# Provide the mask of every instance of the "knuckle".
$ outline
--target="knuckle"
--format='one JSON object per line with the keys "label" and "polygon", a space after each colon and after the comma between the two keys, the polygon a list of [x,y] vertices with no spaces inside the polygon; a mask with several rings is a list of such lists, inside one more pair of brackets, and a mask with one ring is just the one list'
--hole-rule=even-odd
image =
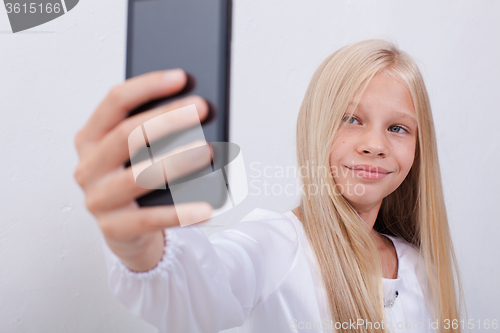
{"label": "knuckle", "polygon": [[73,175],[74,178],[77,182],[82,188],[85,186],[85,172],[83,167],[82,167],[80,163],[74,170]]}
{"label": "knuckle", "polygon": [[119,136],[122,141],[127,142],[128,142],[128,138],[131,133],[137,126],[130,121],[124,120],[126,121],[123,121],[118,125],[117,130]]}
{"label": "knuckle", "polygon": [[82,146],[85,139],[84,136],[83,130],[79,130],[76,134],[74,138],[74,145],[77,149],[77,150]]}
{"label": "knuckle", "polygon": [[97,212],[98,212],[99,204],[100,200],[99,199],[96,195],[92,194],[87,194],[86,198],[85,199],[85,204],[87,208],[90,212],[94,214]]}
{"label": "knuckle", "polygon": [[79,164],[75,167],[73,175],[78,184],[83,188],[85,188],[89,183],[92,177],[93,172],[92,167],[92,165],[88,158],[81,160]]}
{"label": "knuckle", "polygon": [[111,103],[116,104],[120,104],[122,99],[123,99],[123,84],[119,84],[114,86],[109,90],[107,98],[109,99]]}

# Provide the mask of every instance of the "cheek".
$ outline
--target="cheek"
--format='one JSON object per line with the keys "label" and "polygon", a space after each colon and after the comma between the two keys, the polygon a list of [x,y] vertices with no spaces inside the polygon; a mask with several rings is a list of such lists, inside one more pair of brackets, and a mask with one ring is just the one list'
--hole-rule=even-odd
{"label": "cheek", "polygon": [[332,166],[337,165],[343,154],[343,150],[345,150],[345,141],[341,140],[336,140],[332,145],[331,149],[330,158],[330,165]]}
{"label": "cheek", "polygon": [[350,140],[348,135],[344,132],[345,133],[338,133],[336,138],[333,142],[331,147],[330,160],[334,160],[332,159],[339,160],[341,156],[347,149],[349,144],[352,140]]}
{"label": "cheek", "polygon": [[336,182],[341,181],[338,177],[342,178],[343,168],[341,162],[344,157],[348,156],[349,146],[349,139],[340,137],[332,144],[330,156],[329,158],[331,175]]}
{"label": "cheek", "polygon": [[408,173],[412,166],[414,161],[415,151],[415,146],[413,145],[408,145],[405,147],[401,147],[403,148],[399,151],[401,152],[398,157],[399,163],[401,168],[401,172],[405,174],[405,175]]}

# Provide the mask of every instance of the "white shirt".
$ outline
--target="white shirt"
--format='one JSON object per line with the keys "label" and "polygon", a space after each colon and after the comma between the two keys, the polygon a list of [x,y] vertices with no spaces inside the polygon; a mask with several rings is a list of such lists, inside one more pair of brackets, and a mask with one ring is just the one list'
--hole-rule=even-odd
{"label": "white shirt", "polygon": [[[367,323],[336,323],[320,319],[320,311],[325,309],[326,296],[324,288],[318,278],[319,272],[301,222],[291,211],[283,213],[257,208],[245,216],[241,221],[231,228],[215,233],[208,237],[195,225],[165,229],[166,246],[164,255],[158,265],[148,272],[134,272],[128,269],[102,240],[109,277],[108,282],[112,294],[136,316],[148,322],[163,332],[209,333],[216,332],[232,333],[317,332],[335,331],[335,325],[371,325]],[[398,291],[399,295],[394,301],[393,306],[385,308],[386,320],[383,324],[394,332],[430,332],[432,306],[423,259],[411,245],[395,237],[389,236],[395,246],[398,259],[398,279],[383,279],[386,302]],[[370,323],[375,326],[383,323]]]}

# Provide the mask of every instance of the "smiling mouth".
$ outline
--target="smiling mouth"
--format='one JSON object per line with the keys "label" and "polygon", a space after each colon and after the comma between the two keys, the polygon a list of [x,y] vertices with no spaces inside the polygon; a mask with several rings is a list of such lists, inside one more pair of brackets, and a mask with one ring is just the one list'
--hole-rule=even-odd
{"label": "smiling mouth", "polygon": [[379,174],[390,174],[391,172],[387,170],[380,167],[378,167],[367,165],[355,165],[353,166],[345,166],[349,169],[355,171],[364,171],[368,173]]}
{"label": "smiling mouth", "polygon": [[384,178],[392,172],[390,172],[382,168],[368,165],[355,165],[353,166],[345,166],[350,170],[352,170],[355,175],[361,178],[368,180],[379,180]]}

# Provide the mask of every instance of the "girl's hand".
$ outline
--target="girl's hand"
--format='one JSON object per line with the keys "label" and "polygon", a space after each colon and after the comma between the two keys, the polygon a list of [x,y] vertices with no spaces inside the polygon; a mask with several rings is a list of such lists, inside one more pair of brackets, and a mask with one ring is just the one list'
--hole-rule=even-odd
{"label": "girl's hand", "polygon": [[[112,88],[85,125],[76,135],[75,144],[80,160],[74,172],[74,177],[85,193],[86,207],[96,218],[106,241],[110,248],[129,269],[136,271],[146,271],[155,267],[163,255],[164,241],[163,228],[180,225],[179,218],[197,222],[208,219],[212,211],[212,206],[205,202],[201,202],[172,205],[140,208],[134,199],[152,191],[136,185],[131,167],[124,168],[125,161],[129,160],[128,137],[133,130],[148,120],[166,112],[195,103],[201,122],[208,114],[208,105],[200,96],[190,96],[127,118],[130,111],[151,100],[174,94],[182,90],[188,80],[184,71],[178,68],[165,71],[156,71],[128,79],[123,83]],[[197,163],[190,160],[180,161],[169,175],[174,174],[174,179],[190,173],[203,167],[208,163],[200,158]],[[165,129],[165,135],[195,124],[188,124],[180,118],[175,118]]]}

